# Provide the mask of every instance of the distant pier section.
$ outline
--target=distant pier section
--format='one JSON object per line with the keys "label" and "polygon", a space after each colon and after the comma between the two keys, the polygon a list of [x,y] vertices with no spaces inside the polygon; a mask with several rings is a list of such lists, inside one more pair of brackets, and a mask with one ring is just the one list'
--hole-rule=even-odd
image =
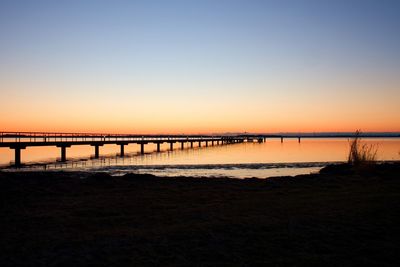
{"label": "distant pier section", "polygon": [[[181,149],[188,148],[193,148],[196,143],[198,147],[220,145],[236,144],[246,142],[257,142],[261,143],[273,138],[280,139],[282,143],[286,138],[296,138],[300,144],[302,138],[350,138],[354,137],[354,133],[332,133],[310,134],[248,134],[214,135],[149,135],[127,134],[110,134],[88,133],[62,133],[40,132],[0,132],[0,147],[7,147],[14,150],[15,154],[14,166],[18,167],[22,165],[21,158],[21,151],[28,147],[55,146],[60,148],[60,161],[67,161],[67,149],[74,145],[91,145],[94,149],[94,157],[99,159],[100,151],[100,147],[110,144],[120,145],[120,156],[124,158],[125,152],[125,146],[132,144],[136,144],[140,146],[140,153],[144,155],[145,145],[151,143],[156,144],[157,152],[161,151],[160,146],[164,143],[169,143],[169,150],[173,150],[175,144],[179,144]],[[400,137],[400,133],[366,133],[358,136],[360,137],[377,138]]]}

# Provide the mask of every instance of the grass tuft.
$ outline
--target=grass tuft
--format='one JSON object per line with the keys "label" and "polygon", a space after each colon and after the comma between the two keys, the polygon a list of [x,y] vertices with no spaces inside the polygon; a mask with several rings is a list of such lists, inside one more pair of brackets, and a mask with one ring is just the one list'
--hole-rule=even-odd
{"label": "grass tuft", "polygon": [[375,164],[377,159],[377,155],[378,149],[376,145],[362,144],[360,136],[362,131],[358,130],[355,132],[355,136],[354,139],[350,141],[350,148],[348,158],[348,163],[354,166],[361,166]]}

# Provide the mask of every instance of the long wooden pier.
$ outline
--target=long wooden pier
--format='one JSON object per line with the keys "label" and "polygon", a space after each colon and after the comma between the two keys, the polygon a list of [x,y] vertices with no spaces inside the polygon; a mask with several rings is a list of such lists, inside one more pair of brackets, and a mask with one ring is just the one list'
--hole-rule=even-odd
{"label": "long wooden pier", "polygon": [[255,139],[261,143],[266,139],[261,136],[246,136],[198,135],[148,135],[126,134],[109,134],[87,133],[59,133],[37,132],[0,132],[0,147],[7,147],[15,151],[15,157],[14,166],[21,166],[21,150],[31,147],[46,146],[55,146],[60,148],[61,161],[67,161],[67,148],[76,145],[89,145],[94,147],[94,157],[99,159],[100,151],[99,147],[109,144],[120,145],[120,156],[124,157],[125,146],[132,144],[136,144],[140,145],[140,151],[143,155],[145,150],[145,145],[151,143],[156,144],[157,152],[161,151],[161,144],[168,143],[170,151],[174,149],[174,144],[178,143],[182,149],[186,146],[194,147],[194,143],[198,144],[198,147],[205,146],[223,145],[239,143]]}
{"label": "long wooden pier", "polygon": [[[55,146],[60,148],[61,161],[67,161],[67,148],[76,145],[89,145],[94,147],[94,157],[99,159],[100,151],[99,147],[109,144],[120,145],[120,156],[124,157],[125,146],[132,144],[136,144],[140,145],[140,151],[143,155],[145,150],[145,145],[151,143],[156,144],[157,152],[161,152],[160,147],[162,143],[168,143],[170,151],[174,149],[174,144],[178,143],[182,149],[186,146],[194,147],[193,143],[198,143],[198,147],[205,146],[223,145],[247,142],[264,142],[268,139],[273,138],[279,138],[282,143],[284,139],[291,138],[296,138],[300,144],[302,138],[350,138],[354,137],[354,133],[345,133],[295,134],[291,133],[285,134],[263,134],[259,135],[253,134],[221,135],[149,135],[127,134],[111,134],[89,133],[66,133],[44,132],[0,132],[0,147],[7,147],[15,151],[15,158],[14,165],[17,167],[21,166],[21,150],[35,146]],[[358,136],[365,138],[387,138],[389,137],[400,138],[400,133],[365,133]]]}

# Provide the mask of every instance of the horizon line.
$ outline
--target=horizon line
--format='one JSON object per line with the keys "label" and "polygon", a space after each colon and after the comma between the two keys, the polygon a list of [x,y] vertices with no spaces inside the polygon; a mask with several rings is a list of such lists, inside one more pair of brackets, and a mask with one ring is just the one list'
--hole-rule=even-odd
{"label": "horizon line", "polygon": [[[243,132],[237,131],[215,132],[181,133],[169,133],[163,132],[151,133],[129,133],[107,132],[102,132],[80,131],[73,131],[75,132],[67,131],[10,131],[0,131],[1,134],[15,134],[19,133],[21,134],[25,133],[42,134],[46,133],[51,134],[91,134],[102,135],[100,134],[109,135],[145,135],[143,136],[150,135],[234,135],[232,134],[239,135],[283,135],[281,134],[294,135],[318,135],[338,134],[340,135],[351,134],[355,134],[357,131],[312,131],[314,132],[306,131],[292,131],[270,132],[249,132],[245,131]],[[389,135],[393,135],[400,134],[400,131],[360,131],[362,135],[385,134]]]}

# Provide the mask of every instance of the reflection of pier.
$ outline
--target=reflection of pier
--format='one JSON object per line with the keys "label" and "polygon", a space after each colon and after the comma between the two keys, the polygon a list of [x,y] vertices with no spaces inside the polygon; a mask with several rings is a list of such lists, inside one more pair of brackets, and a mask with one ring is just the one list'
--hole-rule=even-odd
{"label": "reflection of pier", "polygon": [[266,139],[262,136],[252,136],[248,135],[244,136],[234,135],[227,136],[205,135],[140,135],[118,134],[97,134],[75,133],[48,133],[26,132],[0,132],[0,147],[7,147],[15,150],[15,166],[21,166],[21,150],[31,147],[48,146],[55,146],[60,148],[61,160],[64,163],[67,159],[67,148],[76,145],[89,145],[94,147],[94,157],[99,159],[100,151],[100,147],[109,144],[120,145],[120,156],[124,158],[125,152],[125,146],[132,144],[136,144],[140,145],[140,153],[144,155],[145,145],[151,143],[156,145],[156,151],[161,152],[161,144],[168,143],[171,151],[174,149],[174,144],[179,143],[181,149],[188,147],[193,148],[195,143],[199,147],[203,146],[208,147],[208,146],[233,144],[237,143],[248,142],[255,140],[262,142]]}

